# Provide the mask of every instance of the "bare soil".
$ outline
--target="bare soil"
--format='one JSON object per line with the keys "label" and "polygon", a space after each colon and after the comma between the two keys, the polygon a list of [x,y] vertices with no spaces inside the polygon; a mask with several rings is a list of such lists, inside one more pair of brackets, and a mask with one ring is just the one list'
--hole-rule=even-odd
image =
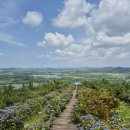
{"label": "bare soil", "polygon": [[54,120],[53,124],[54,124],[51,129],[52,130],[78,130],[76,126],[77,125],[74,125],[72,121],[72,117],[74,109],[74,105],[76,104],[76,99],[75,94],[76,96],[76,90],[74,90],[73,95],[70,101],[65,110],[61,113],[60,117],[59,117],[55,120]]}

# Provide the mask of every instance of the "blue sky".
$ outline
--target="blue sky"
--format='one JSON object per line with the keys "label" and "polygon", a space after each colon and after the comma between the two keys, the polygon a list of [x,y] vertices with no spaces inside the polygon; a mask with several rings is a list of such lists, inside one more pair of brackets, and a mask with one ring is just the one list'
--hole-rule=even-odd
{"label": "blue sky", "polygon": [[130,52],[129,54],[130,46],[130,1],[128,0],[65,0],[39,0],[37,3],[36,0],[0,0],[0,68],[7,67],[78,67],[91,66],[95,67],[112,66],[130,66]]}

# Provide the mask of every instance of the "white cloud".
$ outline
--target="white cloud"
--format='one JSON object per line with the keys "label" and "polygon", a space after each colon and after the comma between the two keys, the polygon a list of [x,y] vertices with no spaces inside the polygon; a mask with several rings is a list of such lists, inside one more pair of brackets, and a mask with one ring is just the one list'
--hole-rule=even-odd
{"label": "white cloud", "polygon": [[70,35],[72,40],[71,44],[64,45],[64,40],[65,42],[67,37],[62,34],[64,36],[63,40],[59,40],[59,39],[56,33],[48,33],[42,42],[38,42],[40,46],[46,45],[45,44],[55,48],[53,51],[53,54],[49,54],[48,59],[75,61],[77,60],[79,64],[84,62],[86,63],[92,61],[98,62],[103,61],[109,61],[108,64],[117,61],[121,64],[121,58],[123,59],[124,58],[129,59],[130,55],[129,53],[130,47],[130,25],[129,27],[130,19],[130,0],[101,0],[99,6],[90,5],[89,3],[86,3],[86,0],[65,0],[65,5],[64,7],[58,15],[53,21],[53,24],[57,27],[61,27],[72,28],[74,29],[78,27],[80,29],[79,30],[84,28],[86,31],[86,37],[84,37],[84,40],[78,40],[78,42],[74,39],[72,35]]}
{"label": "white cloud", "polygon": [[91,46],[91,44],[87,43],[83,43],[79,44],[76,43],[72,44],[65,48],[60,48],[56,49],[53,53],[53,55],[50,54],[51,58],[55,59],[58,60],[56,59],[65,60],[75,61],[79,60],[77,61],[88,58],[89,59],[90,57],[95,55],[96,57],[95,53],[96,55],[95,51]]}
{"label": "white cloud", "polygon": [[0,43],[5,43],[11,45],[19,46],[20,47],[24,47],[26,45],[18,41],[18,39],[11,35],[3,33],[0,33]]}
{"label": "white cloud", "polygon": [[90,16],[89,18],[88,16],[89,22],[89,26],[86,26],[87,30],[87,34],[90,36],[94,46],[99,48],[101,47],[105,47],[105,48],[109,47],[110,48],[122,46],[124,48],[128,48],[128,47],[130,44],[130,29],[129,25],[130,21],[130,1],[128,0],[106,0],[101,0],[98,8],[93,8],[93,10]]}
{"label": "white cloud", "polygon": [[130,56],[130,54],[128,52],[124,52],[120,54],[119,53],[118,58],[124,58],[122,59],[127,58]]}
{"label": "white cloud", "polygon": [[101,31],[105,31],[103,32],[112,35],[122,35],[130,32],[130,25],[129,27],[130,19],[130,0],[101,0],[99,6],[99,8],[93,10],[92,17],[91,15],[91,20],[93,27],[96,32]]}
{"label": "white cloud", "polygon": [[122,48],[117,47],[114,47],[110,48],[105,48],[104,51],[105,51],[104,56],[106,58],[114,56],[112,55],[116,56],[116,54],[120,53],[121,49]]}
{"label": "white cloud", "polygon": [[74,28],[82,26],[87,24],[88,20],[87,22],[87,18],[86,16],[92,8],[92,5],[88,3],[87,4],[85,0],[66,0],[65,2],[65,6],[64,8],[53,21],[54,26],[61,27],[67,27]]}
{"label": "white cloud", "polygon": [[37,26],[41,25],[42,21],[43,21],[43,17],[41,13],[40,12],[32,11],[28,11],[25,17],[22,19],[23,23],[29,25],[33,27],[37,27]]}
{"label": "white cloud", "polygon": [[73,42],[75,43],[72,43],[65,47],[58,47],[60,46],[56,47],[56,49],[51,53],[49,53],[45,55],[44,54],[39,56],[40,58],[44,58],[43,57],[48,59],[51,60],[66,60],[75,61],[83,59],[89,58],[90,55],[94,55],[93,56],[96,54],[94,49],[93,51],[91,45],[88,41],[86,42],[84,42],[80,44]]}
{"label": "white cloud", "polygon": [[3,30],[7,29],[13,25],[17,23],[17,19],[15,19],[15,15],[17,14],[18,10],[17,11],[18,7],[17,0],[12,1],[8,0],[4,1],[6,0],[0,0],[0,30],[2,30],[3,28]]}
{"label": "white cloud", "polygon": [[49,53],[45,55],[41,55],[38,57],[43,58],[45,58],[51,60],[58,60],[62,61],[66,60],[72,62],[76,62],[81,63],[87,61],[95,61],[99,60],[97,61],[103,60],[114,59],[114,60],[118,58],[128,58],[129,54],[126,49],[119,47],[104,48],[102,47],[103,48],[98,47],[94,47],[91,43],[87,42],[83,41],[85,42],[83,42],[79,44],[75,43],[76,44],[71,44],[71,45],[65,48],[59,48],[54,51],[51,53]]}
{"label": "white cloud", "polygon": [[0,28],[2,29],[7,28],[17,23],[16,20],[13,19],[13,18],[5,16],[4,17],[0,16],[1,17],[3,18],[0,18]]}
{"label": "white cloud", "polygon": [[44,47],[45,45],[44,41],[39,41],[37,44],[38,47]]}
{"label": "white cloud", "polygon": [[118,36],[108,36],[105,34],[103,33],[105,32],[99,32],[97,35],[97,39],[98,43],[97,43],[100,47],[100,45],[105,46],[111,46],[109,47],[114,46],[121,46],[130,44],[130,33],[124,34],[126,35]]}
{"label": "white cloud", "polygon": [[58,47],[59,48],[63,48],[68,46],[74,43],[75,41],[72,35],[70,35],[66,36],[62,34],[55,32],[57,33],[46,33],[44,37],[44,40],[40,42],[37,43],[37,46],[45,46],[45,45],[56,48]]}
{"label": "white cloud", "polygon": [[39,57],[37,58],[50,58],[52,56],[48,54],[41,54],[37,56]]}

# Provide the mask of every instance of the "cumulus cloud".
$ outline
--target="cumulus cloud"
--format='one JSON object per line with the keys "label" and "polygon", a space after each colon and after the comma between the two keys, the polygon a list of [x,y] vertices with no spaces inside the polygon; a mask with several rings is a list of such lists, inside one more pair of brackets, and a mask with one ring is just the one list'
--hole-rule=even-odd
{"label": "cumulus cloud", "polygon": [[[48,54],[50,55],[45,58],[54,59],[60,59],[62,60],[67,59],[71,61],[76,60],[80,61],[83,60],[85,61],[90,60],[100,61],[101,60],[120,60],[124,58],[129,58],[130,56],[129,52],[130,48],[130,25],[129,27],[130,19],[130,0],[101,0],[98,6],[91,5],[90,3],[86,2],[86,0],[66,0],[64,4],[65,4],[64,7],[58,15],[57,17],[53,19],[53,25],[57,27],[65,28],[65,27],[70,29],[71,28],[85,29],[86,33],[86,38],[85,36],[83,41],[83,39],[78,41],[78,44],[77,42],[72,35],[69,36],[71,36],[73,40],[68,40],[73,42],[70,43],[72,44],[67,44],[65,47],[63,41],[67,41],[66,40],[67,37],[62,34],[64,36],[63,40],[59,40],[59,35],[58,37],[56,33],[48,33],[42,42],[39,43],[39,45],[46,45],[52,46],[57,48],[53,51],[53,54]],[[83,28],[78,28],[80,27],[85,27]],[[62,45],[62,49],[60,45]]]}
{"label": "cumulus cloud", "polygon": [[109,36],[104,33],[105,32],[100,32],[96,35],[98,36],[96,37],[98,42],[97,45],[102,46],[112,47],[113,46],[119,46],[128,45],[130,42],[130,33],[125,34],[121,36]]}
{"label": "cumulus cloud", "polygon": [[81,26],[87,26],[87,30],[90,26],[95,30],[93,31],[98,32],[102,31],[108,35],[123,35],[130,32],[130,26],[128,26],[130,22],[130,1],[128,0],[101,0],[98,7],[95,8],[95,6],[87,2],[85,1],[87,0],[66,0],[65,3],[64,7],[55,19],[54,18],[53,24],[58,27],[66,27],[75,28]]}
{"label": "cumulus cloud", "polygon": [[4,33],[0,33],[0,43],[5,43],[9,45],[14,45],[19,47],[23,47],[26,45],[23,43],[18,41],[18,39],[13,36],[9,34]]}
{"label": "cumulus cloud", "polygon": [[90,52],[91,51],[91,47],[86,45],[74,44],[70,45],[68,48],[62,49],[56,49],[55,53],[60,57],[62,58],[60,59],[64,59],[77,60],[75,59],[79,60],[79,58],[83,58],[83,57],[87,56],[87,52]]}
{"label": "cumulus cloud", "polygon": [[[125,44],[129,43],[129,39],[130,27],[129,25],[130,21],[130,1],[128,0],[105,0],[101,0],[98,7],[95,8],[94,5],[92,5],[84,0],[66,0],[65,2],[65,6],[54,20],[53,23],[55,26],[60,27],[64,27],[75,28],[81,26],[83,26],[87,28],[87,33],[91,35],[94,35],[97,39],[97,40],[101,39],[104,42],[111,42],[111,44]],[[102,34],[100,33],[101,31],[102,33]]]}
{"label": "cumulus cloud", "polygon": [[101,0],[100,5],[99,3],[99,8],[93,10],[93,12],[91,16],[91,20],[94,30],[97,32],[101,31],[101,30],[107,34],[112,35],[123,35],[130,32],[130,25],[129,27],[130,19],[130,1],[128,0]]}
{"label": "cumulus cloud", "polygon": [[22,19],[23,23],[29,25],[33,27],[37,27],[37,26],[41,25],[42,21],[43,21],[43,17],[41,13],[36,11],[28,11],[25,17]]}
{"label": "cumulus cloud", "polygon": [[109,47],[111,48],[97,47],[93,46],[93,44],[89,41],[84,41],[81,43],[75,43],[70,45],[65,48],[58,48],[53,51],[53,53],[49,53],[45,55],[40,55],[39,58],[45,58],[51,60],[59,60],[63,61],[66,60],[72,62],[73,62],[77,61],[78,63],[81,62],[81,63],[87,61],[91,61],[104,60],[118,58],[118,59],[123,58],[128,58],[129,54],[126,50],[125,48],[119,47]]}
{"label": "cumulus cloud", "polygon": [[104,60],[108,59],[121,58],[128,58],[130,56],[128,51],[127,53],[126,50],[123,49],[119,47],[105,48],[94,48],[91,46],[83,45],[83,44],[81,45],[76,45],[78,50],[75,50],[75,47],[73,45],[68,48],[61,50],[63,49],[57,49],[54,54],[49,56],[52,57],[50,56],[54,57],[55,56],[62,60],[67,59],[71,61],[82,61],[82,60],[86,61],[91,60],[89,61],[94,60]]}
{"label": "cumulus cloud", "polygon": [[56,47],[61,48],[66,47],[74,43],[75,41],[72,35],[70,35],[66,36],[62,34],[55,32],[57,33],[46,33],[44,37],[44,40],[40,42],[37,43],[37,46],[45,46],[46,45],[51,47],[58,48]]}
{"label": "cumulus cloud", "polygon": [[74,61],[78,61],[84,59],[88,58],[86,59],[88,59],[93,56],[93,57],[97,57],[97,55],[96,50],[91,47],[91,46],[92,45],[87,42],[83,43],[80,43],[82,44],[76,43],[70,44],[70,45],[64,48],[59,48],[55,49],[53,53],[48,55],[50,56],[45,58],[56,60],[63,60]]}
{"label": "cumulus cloud", "polygon": [[65,2],[65,6],[63,10],[60,12],[56,18],[54,18],[53,22],[54,26],[61,27],[67,27],[74,28],[82,26],[87,24],[87,19],[86,15],[89,13],[92,8],[92,5],[88,3],[86,3],[86,0],[66,0]]}
{"label": "cumulus cloud", "polygon": [[124,58],[122,59],[127,58],[130,56],[130,54],[128,52],[122,52],[124,53],[120,53],[118,56],[118,58]]}

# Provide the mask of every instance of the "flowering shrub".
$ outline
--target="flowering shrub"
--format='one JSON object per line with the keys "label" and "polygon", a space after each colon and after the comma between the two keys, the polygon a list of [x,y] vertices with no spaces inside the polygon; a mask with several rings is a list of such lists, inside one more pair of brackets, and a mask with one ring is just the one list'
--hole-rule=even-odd
{"label": "flowering shrub", "polygon": [[[65,88],[59,89],[52,92],[42,97],[43,96],[32,99],[28,99],[25,103],[19,103],[13,106],[6,108],[4,109],[6,109],[4,114],[0,114],[0,130],[19,130],[23,129],[23,127],[26,129],[31,129],[31,127],[32,127],[39,130],[43,128],[46,130],[50,128],[54,119],[58,116],[65,107],[69,100],[71,96],[72,88],[68,89],[66,86]],[[24,126],[24,122],[31,119],[33,116],[37,115],[39,114],[38,118],[35,121],[28,125],[25,125],[25,128]],[[9,113],[11,114],[8,114]]]}
{"label": "flowering shrub", "polygon": [[113,94],[112,89],[111,87],[111,91],[107,88],[106,88],[104,84],[101,84],[100,87],[97,85],[93,85],[95,86],[94,90],[90,85],[82,86],[80,86],[77,91],[77,97],[78,101],[76,107],[75,105],[75,110],[73,118],[75,123],[77,124],[80,130],[110,130],[112,129],[117,130],[121,130],[125,128],[125,127],[129,128],[129,126],[127,124],[123,119],[124,118],[120,116],[117,111],[120,105],[120,99],[116,98],[114,92]]}
{"label": "flowering shrub", "polygon": [[[31,127],[33,126],[34,129],[39,130],[43,129],[44,130],[49,130],[52,125],[53,121],[56,117],[60,115],[61,111],[63,111],[64,107],[65,109],[66,103],[67,105],[69,101],[71,96],[72,89],[64,89],[66,90],[51,92],[53,93],[48,94],[44,99],[45,100],[43,110],[45,112],[40,112],[40,116],[35,122],[31,124]],[[25,129],[26,129],[30,128],[30,126],[26,126]],[[39,98],[38,100],[40,100]]]}
{"label": "flowering shrub", "polygon": [[24,126],[23,121],[22,121],[17,117],[14,115],[11,114],[13,113],[9,113],[5,112],[7,113],[1,113],[0,116],[0,128],[4,130],[21,130],[23,127]]}
{"label": "flowering shrub", "polygon": [[28,119],[39,112],[41,107],[41,106],[39,102],[36,101],[38,100],[28,100],[27,102],[21,105],[17,108],[17,116],[22,120],[27,120]]}

